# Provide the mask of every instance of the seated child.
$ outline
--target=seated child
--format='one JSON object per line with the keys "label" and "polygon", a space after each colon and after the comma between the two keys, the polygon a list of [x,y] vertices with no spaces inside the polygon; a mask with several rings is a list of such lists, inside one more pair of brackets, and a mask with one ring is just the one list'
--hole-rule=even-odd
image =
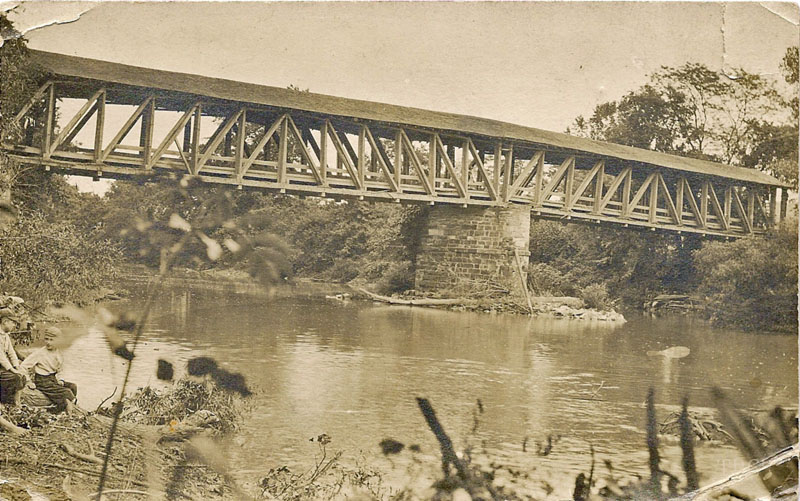
{"label": "seated child", "polygon": [[17,403],[18,391],[25,387],[25,374],[20,368],[20,362],[13,345],[13,342],[8,333],[16,330],[16,323],[11,317],[3,316],[0,320],[0,403],[7,404],[13,404]]}
{"label": "seated child", "polygon": [[59,337],[62,335],[61,330],[55,327],[48,327],[44,334],[45,346],[34,351],[22,362],[21,367],[26,372],[31,370],[35,373],[33,380],[35,387],[45,395],[56,407],[56,412],[61,412],[72,409],[76,400],[77,388],[75,384],[59,380],[56,376],[63,366],[63,354],[57,347]]}

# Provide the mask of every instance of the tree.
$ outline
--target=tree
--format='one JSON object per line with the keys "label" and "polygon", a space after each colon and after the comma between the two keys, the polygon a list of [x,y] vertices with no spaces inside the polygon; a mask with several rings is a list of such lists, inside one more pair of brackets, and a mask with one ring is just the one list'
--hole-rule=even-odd
{"label": "tree", "polygon": [[759,144],[761,127],[766,117],[783,118],[786,113],[774,83],[761,76],[739,69],[732,75],[714,71],[702,64],[688,63],[679,67],[664,67],[652,74],[647,84],[615,101],[599,104],[589,120],[579,116],[567,131],[595,139],[675,154],[746,166],[745,161]]}

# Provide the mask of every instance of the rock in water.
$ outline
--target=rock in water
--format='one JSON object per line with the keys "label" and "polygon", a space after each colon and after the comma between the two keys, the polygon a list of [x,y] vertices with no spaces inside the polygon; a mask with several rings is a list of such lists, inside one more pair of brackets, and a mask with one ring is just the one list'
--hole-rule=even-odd
{"label": "rock in water", "polygon": [[662,356],[666,358],[675,359],[684,358],[690,354],[690,350],[688,347],[680,346],[675,346],[659,351],[647,351],[647,356]]}

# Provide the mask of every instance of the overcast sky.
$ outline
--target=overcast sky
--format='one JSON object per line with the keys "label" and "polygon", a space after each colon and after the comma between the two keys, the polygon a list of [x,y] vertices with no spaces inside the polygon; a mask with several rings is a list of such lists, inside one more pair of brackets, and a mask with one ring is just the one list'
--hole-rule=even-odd
{"label": "overcast sky", "polygon": [[485,3],[481,2],[227,3],[84,3],[46,2],[23,4],[12,17],[21,31],[57,20],[78,20],[48,26],[26,33],[32,48],[123,63],[285,87],[290,83],[315,92],[492,118],[562,132],[578,114],[590,114],[597,103],[617,98],[645,82],[648,74],[664,65],[679,65],[688,61],[703,62],[714,69],[743,67],[749,71],[778,76],[778,66],[787,47],[798,43],[798,6],[790,3]]}

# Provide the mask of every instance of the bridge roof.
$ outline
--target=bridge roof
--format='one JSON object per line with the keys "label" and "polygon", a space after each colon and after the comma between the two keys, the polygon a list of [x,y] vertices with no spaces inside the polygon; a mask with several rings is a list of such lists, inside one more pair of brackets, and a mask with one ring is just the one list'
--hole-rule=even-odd
{"label": "bridge roof", "polygon": [[604,142],[483,118],[312,93],[303,93],[281,88],[190,74],[159,70],[35,50],[31,50],[32,60],[53,74],[57,75],[186,93],[226,100],[307,111],[339,116],[399,124],[529,142],[571,151],[577,154],[589,154],[700,174],[717,176],[766,185],[788,187],[785,183],[761,171]]}

